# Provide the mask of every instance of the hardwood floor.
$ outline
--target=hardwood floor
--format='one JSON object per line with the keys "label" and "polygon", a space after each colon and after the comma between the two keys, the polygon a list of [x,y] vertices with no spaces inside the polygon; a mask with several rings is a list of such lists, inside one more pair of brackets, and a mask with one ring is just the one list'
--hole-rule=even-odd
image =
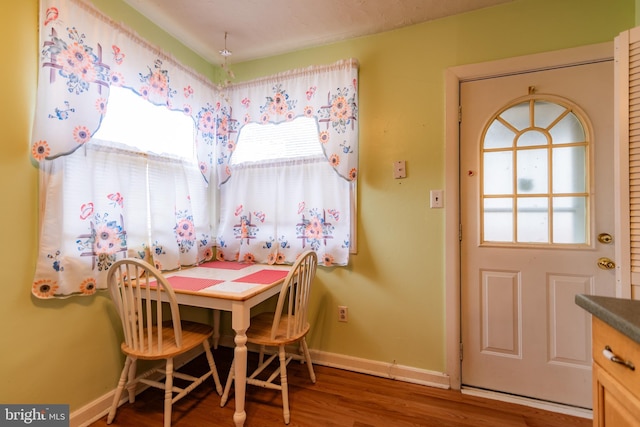
{"label": "hardwood floor", "polygon": [[[289,427],[405,427],[413,426],[450,427],[591,427],[591,420],[468,395],[452,390],[445,390],[331,368],[314,365],[317,378],[316,384],[311,383],[305,366],[293,361],[288,368],[291,420]],[[214,391],[213,380],[209,379],[173,406],[172,427],[233,426],[232,418],[235,408],[232,389],[229,401],[224,408],[219,407],[220,397]],[[133,404],[127,403],[120,407],[112,426],[125,427],[161,426],[163,422],[163,400],[162,391],[150,388],[139,395]],[[247,413],[246,427],[284,427],[280,392],[248,385],[245,409]],[[226,379],[232,356],[231,349],[221,347],[213,352],[223,385]],[[200,356],[183,369],[202,372],[206,363],[204,356]],[[105,416],[90,426],[95,427],[107,426]],[[249,363],[252,367],[257,358],[250,354]]]}

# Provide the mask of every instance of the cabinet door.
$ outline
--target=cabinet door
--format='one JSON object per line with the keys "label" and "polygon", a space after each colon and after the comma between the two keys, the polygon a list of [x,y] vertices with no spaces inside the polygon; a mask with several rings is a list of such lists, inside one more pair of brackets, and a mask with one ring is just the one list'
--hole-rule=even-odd
{"label": "cabinet door", "polygon": [[640,401],[635,397],[602,368],[598,363],[593,364],[593,391],[595,400],[593,409],[594,427],[637,427],[640,423]]}

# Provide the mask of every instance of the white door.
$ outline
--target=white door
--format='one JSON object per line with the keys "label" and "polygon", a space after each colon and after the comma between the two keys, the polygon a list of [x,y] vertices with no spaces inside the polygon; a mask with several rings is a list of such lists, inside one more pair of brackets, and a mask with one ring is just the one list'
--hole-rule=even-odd
{"label": "white door", "polygon": [[460,83],[461,104],[460,147],[461,285],[462,385],[591,409],[591,328],[589,315],[574,303],[575,295],[581,293],[613,296],[615,292],[615,271],[606,259],[614,261],[614,245],[608,238],[614,238],[613,137],[613,61],[603,62]]}

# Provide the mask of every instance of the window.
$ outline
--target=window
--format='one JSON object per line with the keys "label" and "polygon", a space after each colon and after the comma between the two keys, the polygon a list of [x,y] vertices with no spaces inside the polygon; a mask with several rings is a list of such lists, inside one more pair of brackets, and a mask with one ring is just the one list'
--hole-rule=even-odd
{"label": "window", "polygon": [[318,137],[318,127],[315,119],[307,117],[299,117],[291,121],[278,124],[270,123],[266,124],[250,123],[242,127],[238,140],[238,144],[231,158],[231,165],[238,165],[256,162],[266,162],[278,160],[293,159],[322,156],[323,154]]}
{"label": "window", "polygon": [[482,243],[546,244],[551,245],[567,244],[578,245],[589,245],[588,217],[590,208],[589,187],[589,136],[578,113],[571,106],[545,100],[533,98],[508,107],[499,113],[489,124],[484,133],[481,156],[483,180],[481,190]]}
{"label": "window", "polygon": [[102,121],[100,127],[93,137],[96,140],[108,141],[125,145],[139,151],[195,161],[194,141],[194,125],[192,119],[181,112],[169,110],[166,106],[155,106],[130,90],[115,86],[111,86],[107,111]]}

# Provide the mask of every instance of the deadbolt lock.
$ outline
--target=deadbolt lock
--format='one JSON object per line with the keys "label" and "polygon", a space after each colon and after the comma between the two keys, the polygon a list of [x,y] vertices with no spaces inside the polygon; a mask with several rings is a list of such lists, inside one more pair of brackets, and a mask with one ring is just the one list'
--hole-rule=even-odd
{"label": "deadbolt lock", "polygon": [[599,242],[604,244],[608,244],[612,243],[613,239],[613,238],[610,234],[606,233],[602,233],[598,235],[598,240]]}

